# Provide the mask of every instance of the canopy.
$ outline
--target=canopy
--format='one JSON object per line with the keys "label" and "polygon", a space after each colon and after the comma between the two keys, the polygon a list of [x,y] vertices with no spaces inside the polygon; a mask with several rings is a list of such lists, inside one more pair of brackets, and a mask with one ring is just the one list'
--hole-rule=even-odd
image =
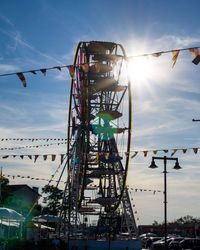
{"label": "canopy", "polygon": [[36,222],[58,222],[60,221],[60,217],[54,215],[50,215],[46,214],[47,215],[42,215],[34,217],[32,220]]}
{"label": "canopy", "polygon": [[3,207],[0,207],[0,219],[3,220],[1,219],[6,220],[4,219],[8,220],[23,221],[24,221],[25,218],[19,213],[12,209]]}

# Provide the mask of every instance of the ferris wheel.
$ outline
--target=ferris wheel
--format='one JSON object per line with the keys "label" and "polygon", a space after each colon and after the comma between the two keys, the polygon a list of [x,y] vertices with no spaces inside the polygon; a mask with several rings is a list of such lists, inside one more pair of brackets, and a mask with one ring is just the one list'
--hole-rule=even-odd
{"label": "ferris wheel", "polygon": [[[126,216],[126,227],[129,227],[129,232],[136,228],[134,217],[132,212],[130,199],[126,187],[126,180],[128,168],[129,156],[131,137],[131,90],[129,81],[126,70],[126,55],[122,45],[110,42],[90,41],[92,42],[81,42],[78,44],[74,60],[75,75],[72,79],[69,102],[68,127],[68,145],[67,150],[68,160],[67,164],[68,168],[68,179],[65,190],[69,205],[68,212],[64,213],[68,221],[73,227],[78,224],[79,216],[94,216],[98,217],[98,225],[102,225],[112,221],[121,213]],[[132,220],[132,228],[130,229],[131,218]]]}

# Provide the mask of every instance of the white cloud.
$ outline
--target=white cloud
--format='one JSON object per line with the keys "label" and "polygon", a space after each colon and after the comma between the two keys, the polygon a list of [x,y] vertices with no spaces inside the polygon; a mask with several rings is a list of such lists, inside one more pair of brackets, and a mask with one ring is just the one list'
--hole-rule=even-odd
{"label": "white cloud", "polygon": [[14,72],[19,71],[19,67],[15,65],[9,64],[0,64],[0,72],[5,73],[10,73]]}

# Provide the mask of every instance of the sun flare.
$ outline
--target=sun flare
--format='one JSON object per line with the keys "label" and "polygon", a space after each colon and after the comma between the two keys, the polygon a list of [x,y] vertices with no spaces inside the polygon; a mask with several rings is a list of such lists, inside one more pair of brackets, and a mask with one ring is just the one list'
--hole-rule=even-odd
{"label": "sun flare", "polygon": [[137,57],[129,59],[128,64],[128,74],[130,79],[133,84],[140,84],[145,83],[152,78],[153,75],[155,75],[155,67],[153,67],[153,65],[152,61],[145,57]]}

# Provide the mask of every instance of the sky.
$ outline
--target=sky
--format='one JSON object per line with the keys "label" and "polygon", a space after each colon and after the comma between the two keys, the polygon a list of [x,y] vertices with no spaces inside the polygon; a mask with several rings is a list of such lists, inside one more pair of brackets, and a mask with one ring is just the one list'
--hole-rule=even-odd
{"label": "sky", "polygon": [[[79,41],[90,41],[94,40],[115,42],[123,45],[128,57],[167,50],[200,46],[199,8],[200,4],[199,0],[153,0],[118,0],[56,1],[51,0],[19,1],[15,0],[11,1],[1,0],[0,5],[0,74],[16,72],[62,65],[72,64],[76,47]],[[130,60],[129,71],[131,82],[133,110],[132,117],[133,121],[131,147],[131,151],[140,151],[134,158],[130,160],[127,184],[132,188],[131,194],[137,224],[148,224],[154,221],[163,222],[163,161],[156,161],[158,168],[153,170],[148,168],[154,155],[151,150],[169,149],[169,153],[165,155],[170,157],[173,149],[198,148],[200,144],[199,132],[200,128],[200,123],[191,122],[193,118],[200,118],[199,110],[200,102],[199,65],[192,64],[193,56],[188,50],[180,52],[175,65],[172,69],[172,53],[163,54],[159,57],[134,57]],[[40,73],[36,75],[26,74],[27,87],[23,88],[21,83],[16,75],[0,77],[0,138],[66,138],[70,78],[68,71],[64,69],[60,72],[56,70],[48,71],[46,77]],[[30,159],[12,158],[2,159],[2,155],[15,154],[66,154],[66,144],[56,145],[57,141],[10,141],[0,140],[0,165],[3,170],[2,174],[16,176],[10,180],[10,184],[26,183],[27,185],[41,187],[45,185],[46,181],[16,177],[17,175],[49,179],[58,167],[55,179],[59,177],[61,170],[59,156],[54,162],[50,160],[44,161],[40,156],[36,162]],[[195,217],[200,217],[199,210],[200,203],[199,194],[199,152],[195,155],[192,149],[188,149],[184,155],[180,149],[172,157],[178,157],[182,169],[178,171],[172,169],[175,162],[169,161],[167,165],[168,172],[167,176],[168,220],[173,220],[189,214]],[[2,148],[24,147],[26,146],[36,146],[30,148],[7,150]],[[139,191],[139,189],[160,190],[161,192]],[[144,150],[149,150],[147,157],[142,154]],[[54,144],[40,148],[36,145]],[[163,156],[164,152],[158,152],[156,156]]]}

